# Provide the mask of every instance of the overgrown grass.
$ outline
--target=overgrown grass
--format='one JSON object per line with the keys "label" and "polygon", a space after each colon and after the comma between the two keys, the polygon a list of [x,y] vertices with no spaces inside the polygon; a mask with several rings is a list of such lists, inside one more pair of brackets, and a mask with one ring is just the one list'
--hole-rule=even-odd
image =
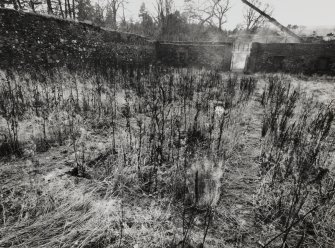
{"label": "overgrown grass", "polygon": [[[81,73],[71,74],[66,71],[55,72],[38,79],[10,72],[2,73],[0,92],[0,110],[3,124],[1,145],[3,160],[13,156],[29,158],[33,165],[38,168],[37,154],[59,146],[66,146],[71,159],[68,163],[74,168],[68,173],[77,178],[74,185],[71,180],[50,182],[32,183],[33,193],[28,193],[28,188],[4,191],[2,195],[0,245],[7,247],[12,245],[34,247],[132,247],[140,242],[141,247],[173,247],[177,244],[187,247],[189,243],[206,244],[216,208],[221,196],[222,179],[226,163],[234,154],[239,145],[239,138],[242,134],[237,123],[255,90],[256,82],[254,78],[240,78],[236,75],[203,70],[161,68],[139,69],[133,68],[126,70],[111,70],[104,76]],[[158,211],[147,215],[141,209],[134,210],[130,201],[137,201],[142,194],[150,206],[146,206],[146,211]],[[151,196],[162,205],[152,204]],[[172,211],[178,212],[177,217],[171,218]],[[194,221],[198,218],[204,219],[199,225]],[[97,144],[94,140],[104,140],[103,144]],[[67,197],[63,192],[73,192]],[[158,218],[149,221],[153,216]]]}
{"label": "overgrown grass", "polygon": [[[262,225],[260,235],[264,247],[334,247],[334,204],[335,185],[333,168],[334,148],[334,103],[326,97],[313,94],[320,92],[327,94],[328,85],[313,84],[311,89],[287,75],[262,75],[258,77],[247,77],[204,70],[161,68],[135,68],[107,71],[104,76],[60,71],[38,76],[22,75],[12,72],[0,72],[0,153],[1,157],[0,232],[0,247],[193,247],[197,246],[219,247],[223,241],[214,235],[221,213],[229,214],[220,203],[225,192],[223,179],[228,170],[237,169],[239,163],[250,164],[247,150],[256,143],[245,144],[249,127],[246,118],[257,113],[248,112],[256,97],[264,111],[260,130],[256,139],[261,138],[259,164],[261,183],[254,198],[255,222]],[[262,79],[263,93],[259,95],[258,78]]]}
{"label": "overgrown grass", "polygon": [[261,156],[261,173],[263,180],[257,199],[257,216],[266,225],[273,225],[278,229],[265,243],[263,247],[333,247],[335,238],[334,229],[334,206],[335,182],[329,167],[333,157],[334,137],[334,120],[335,110],[333,100],[326,103],[321,103],[308,96],[298,88],[294,87],[286,76],[267,76],[266,83],[261,102],[265,109],[262,131],[263,142]]}

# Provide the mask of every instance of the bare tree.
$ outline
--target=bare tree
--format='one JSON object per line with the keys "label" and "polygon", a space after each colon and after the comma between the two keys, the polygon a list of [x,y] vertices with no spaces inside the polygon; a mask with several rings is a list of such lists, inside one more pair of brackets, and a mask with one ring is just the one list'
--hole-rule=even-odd
{"label": "bare tree", "polygon": [[76,7],[75,0],[72,0],[72,18],[75,19],[76,17],[76,13],[75,15],[76,11]]}
{"label": "bare tree", "polygon": [[[33,10],[31,11],[36,12],[36,7],[44,3],[40,2],[42,1],[36,0],[30,0],[29,3],[29,7]],[[20,6],[20,1],[17,1],[19,4]],[[22,9],[21,6],[20,9]]]}
{"label": "bare tree", "polygon": [[119,10],[123,9],[125,4],[127,3],[127,0],[110,0],[107,2],[106,9],[107,9],[106,20],[107,26],[112,27],[110,28],[116,29],[117,27],[117,17]]}
{"label": "bare tree", "polygon": [[53,14],[53,11],[52,4],[51,0],[46,0],[47,6],[48,15],[49,14]]}
{"label": "bare tree", "polygon": [[156,0],[155,5],[155,14],[154,19],[158,26],[160,35],[162,35],[166,32],[166,28],[168,25],[167,26],[168,17],[172,12],[174,0]]}
{"label": "bare tree", "polygon": [[[253,9],[247,6],[246,6],[243,13],[244,23],[245,29],[248,31],[254,31],[263,26],[264,26],[266,19],[264,16],[257,12]],[[271,15],[273,11],[270,5],[268,4],[264,4],[258,0],[250,0],[249,2],[254,5],[265,13],[269,15]]]}
{"label": "bare tree", "polygon": [[216,27],[221,31],[223,30],[223,26],[227,21],[226,13],[230,10],[231,6],[230,0],[184,0],[187,4],[188,8],[188,12],[190,13],[190,18],[199,21],[199,24],[202,25],[207,24],[211,26]]}
{"label": "bare tree", "polygon": [[12,3],[15,10],[21,9],[22,8],[20,4],[20,1],[18,0],[12,0]]}
{"label": "bare tree", "polygon": [[156,16],[155,18],[156,22],[160,25],[163,25],[165,21],[167,16],[172,12],[173,2],[173,0],[156,0],[155,5]]}
{"label": "bare tree", "polygon": [[68,15],[71,19],[72,17],[71,12],[72,14],[72,9],[70,5],[70,0],[65,0],[64,7],[65,5],[65,16],[67,19]]}
{"label": "bare tree", "polygon": [[70,0],[67,0],[68,9],[69,17],[72,18],[73,18],[72,11],[73,13],[73,9],[71,8],[71,4]]}
{"label": "bare tree", "polygon": [[213,10],[213,14],[212,23],[217,24],[219,30],[222,31],[222,28],[223,24],[227,22],[226,15],[226,14],[229,10],[231,8],[230,1],[231,0],[212,0]]}
{"label": "bare tree", "polygon": [[63,7],[62,9],[62,4],[61,0],[58,0],[58,6],[60,13],[60,14],[64,20],[65,15],[64,17]]}
{"label": "bare tree", "polygon": [[[65,18],[69,17],[68,16],[68,11],[67,4],[67,0],[63,0],[65,1],[64,4],[64,8]],[[60,1],[61,1],[62,0],[60,0]]]}

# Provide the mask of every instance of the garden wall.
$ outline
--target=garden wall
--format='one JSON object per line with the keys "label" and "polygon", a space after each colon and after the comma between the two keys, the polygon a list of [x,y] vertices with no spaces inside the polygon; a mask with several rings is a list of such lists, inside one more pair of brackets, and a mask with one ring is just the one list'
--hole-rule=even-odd
{"label": "garden wall", "polygon": [[224,71],[229,71],[231,63],[233,43],[214,43],[204,42],[200,43],[192,42],[156,42],[156,47],[157,59],[163,64],[178,67],[185,67],[189,66],[200,67],[213,68],[218,69]]}
{"label": "garden wall", "polygon": [[92,67],[102,68],[116,66],[131,65],[135,64],[145,66],[154,62],[156,58],[154,44],[145,38],[137,35],[107,30],[87,23],[65,20],[54,17],[32,13],[25,13],[9,9],[0,9],[0,68],[4,69],[11,68],[22,69],[41,68],[50,68],[64,65],[75,68],[84,67]]}
{"label": "garden wall", "polygon": [[335,44],[327,43],[317,44],[295,43],[268,43],[270,44],[253,43],[252,46],[250,56],[247,63],[246,71],[251,73],[256,72],[275,72],[298,73],[313,74],[315,73],[333,75],[335,74]]}
{"label": "garden wall", "polygon": [[[213,68],[225,71],[231,70],[233,49],[232,42],[153,42],[144,37],[138,35],[107,30],[87,23],[61,19],[56,17],[31,13],[26,13],[9,9],[0,9],[0,69],[14,68],[18,70],[29,70],[38,68],[47,69],[66,66],[75,69],[95,69],[104,71],[110,68],[129,66],[147,66],[158,62],[163,65],[178,67],[200,67]],[[286,43],[253,43],[246,67],[246,72],[273,72],[335,74],[335,44],[327,43],[322,44]]]}

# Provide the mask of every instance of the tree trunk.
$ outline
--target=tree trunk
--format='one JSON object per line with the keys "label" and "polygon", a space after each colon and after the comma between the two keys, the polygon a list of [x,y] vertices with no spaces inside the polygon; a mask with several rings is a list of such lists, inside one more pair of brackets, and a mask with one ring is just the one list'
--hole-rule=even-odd
{"label": "tree trunk", "polygon": [[48,14],[53,14],[52,5],[51,0],[47,0],[46,3],[47,1],[47,6]]}
{"label": "tree trunk", "polygon": [[115,5],[117,3],[114,3],[114,5],[112,9],[113,13],[113,24],[112,25],[114,29],[117,29],[117,22],[116,24],[117,20],[116,22],[117,9]]}
{"label": "tree trunk", "polygon": [[14,0],[12,1],[14,9],[17,10],[18,10],[19,7],[17,2],[15,1],[17,0]]}
{"label": "tree trunk", "polygon": [[69,17],[68,16],[67,4],[67,0],[65,0],[65,5],[64,3],[65,7],[65,18]]}
{"label": "tree trunk", "polygon": [[75,18],[75,0],[72,0],[72,16],[74,20]]}
{"label": "tree trunk", "polygon": [[70,0],[66,0],[67,4],[68,14],[70,18],[72,18],[72,14],[70,13],[72,13],[70,4]]}
{"label": "tree trunk", "polygon": [[68,0],[68,9],[70,18],[73,18],[72,7],[71,9],[71,4],[70,0]]}
{"label": "tree trunk", "polygon": [[64,19],[64,12],[63,12],[61,0],[58,0],[59,7],[62,18]]}
{"label": "tree trunk", "polygon": [[31,0],[30,1],[30,5],[33,12],[37,12],[35,10],[35,5],[33,1]]}

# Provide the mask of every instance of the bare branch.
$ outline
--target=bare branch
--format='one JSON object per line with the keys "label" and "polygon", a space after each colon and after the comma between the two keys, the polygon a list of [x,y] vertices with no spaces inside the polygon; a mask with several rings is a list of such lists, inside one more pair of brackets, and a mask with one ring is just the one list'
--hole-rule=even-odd
{"label": "bare branch", "polygon": [[223,24],[227,22],[226,15],[228,11],[229,11],[231,7],[230,0],[201,0],[197,1],[195,0],[187,1],[187,9],[190,14],[190,19],[198,20],[200,25],[204,25],[206,23],[212,26],[216,26],[221,32],[222,30]]}
{"label": "bare branch", "polygon": [[[264,26],[266,20],[264,16],[249,7],[245,7],[244,12],[244,25],[246,30],[249,31],[255,30],[263,26]],[[266,4],[267,5],[261,4],[263,3],[258,0],[250,0],[250,3],[254,5],[258,8],[262,10],[264,12],[269,15],[271,15],[273,11],[270,5]]]}

